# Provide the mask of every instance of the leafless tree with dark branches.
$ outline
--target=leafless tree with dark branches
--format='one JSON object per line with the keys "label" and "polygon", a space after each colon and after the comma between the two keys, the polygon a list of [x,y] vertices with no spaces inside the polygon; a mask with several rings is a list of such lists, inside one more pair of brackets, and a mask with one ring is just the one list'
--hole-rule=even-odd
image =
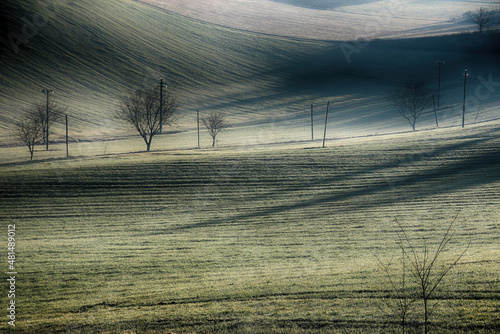
{"label": "leafless tree with dark branches", "polygon": [[170,125],[175,121],[180,103],[175,97],[170,94],[162,94],[162,102],[160,105],[160,92],[156,89],[138,89],[122,100],[120,108],[117,113],[118,118],[132,125],[137,131],[146,143],[147,151],[150,151],[152,139],[155,135],[159,133],[163,125]]}
{"label": "leafless tree with dark branches", "polygon": [[447,228],[440,242],[434,252],[430,251],[427,244],[424,244],[422,251],[419,251],[404,229],[399,222],[397,222],[401,232],[398,240],[398,244],[404,255],[407,264],[408,270],[416,282],[419,298],[423,304],[424,324],[424,334],[429,333],[429,318],[432,310],[436,305],[432,306],[431,301],[443,281],[444,277],[456,266],[470,247],[470,242],[462,252],[449,262],[445,262],[442,258],[448,246],[455,236],[452,230],[458,216],[458,212]]}
{"label": "leafless tree with dark branches", "polygon": [[484,29],[487,28],[494,23],[495,19],[494,10],[483,7],[481,7],[473,11],[466,12],[464,15],[467,19],[478,26],[480,33],[483,33]]}
{"label": "leafless tree with dark branches", "polygon": [[31,110],[28,114],[23,120],[18,123],[15,129],[15,133],[20,140],[28,147],[30,154],[30,160],[33,160],[34,150],[35,144],[42,139],[43,127],[42,123],[35,110]]}
{"label": "leafless tree with dark branches", "polygon": [[[374,254],[386,278],[390,294],[387,304],[391,312],[391,317],[396,316],[400,322],[403,334],[409,331],[408,321],[410,314],[422,307],[424,330],[425,334],[429,333],[430,316],[438,304],[432,301],[438,289],[442,284],[445,277],[459,262],[470,247],[470,242],[462,252],[449,260],[443,260],[444,254],[454,237],[453,228],[459,213],[457,214],[447,228],[435,250],[431,251],[426,243],[422,246],[417,245],[397,219],[395,220],[400,230],[396,242],[401,252],[399,271],[394,265],[394,257],[387,264]],[[381,306],[381,310],[387,313]]]}
{"label": "leafless tree with dark branches", "polygon": [[209,132],[213,140],[212,145],[213,148],[215,146],[216,138],[217,134],[222,131],[226,129],[230,126],[226,121],[224,115],[219,112],[215,111],[210,113],[210,115],[202,118],[202,121],[205,126]]}
{"label": "leafless tree with dark branches", "polygon": [[400,114],[406,119],[408,120],[414,131],[415,129],[417,120],[421,115],[423,111],[433,103],[432,97],[434,93],[434,90],[430,88],[425,81],[419,79],[406,82],[404,85],[390,92],[386,98],[388,102],[395,106]]}

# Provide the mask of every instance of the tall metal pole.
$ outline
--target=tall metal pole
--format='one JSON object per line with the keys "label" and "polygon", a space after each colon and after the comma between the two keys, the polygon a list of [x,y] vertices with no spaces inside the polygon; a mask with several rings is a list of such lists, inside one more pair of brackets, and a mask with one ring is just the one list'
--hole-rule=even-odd
{"label": "tall metal pole", "polygon": [[463,107],[462,124],[462,128],[464,128],[465,122],[465,113],[466,95],[466,85],[468,73],[467,74],[467,69],[465,69],[465,73],[463,74],[464,78],[464,90],[463,103]]}
{"label": "tall metal pole", "polygon": [[437,113],[435,98],[434,94],[432,95],[433,105],[434,113],[435,117],[436,127],[439,127]]}
{"label": "tall metal pole", "polygon": [[65,114],[66,128],[66,147],[67,159],[69,156],[69,139],[68,122],[68,116],[69,115]]}
{"label": "tall metal pole", "polygon": [[325,120],[324,134],[323,143],[323,148],[325,148],[326,135],[327,129],[328,116],[329,110],[329,102],[328,100],[327,106]]}
{"label": "tall metal pole", "polygon": [[310,114],[311,118],[311,139],[313,142],[314,138],[313,125],[313,104],[311,104],[311,116]]}
{"label": "tall metal pole", "polygon": [[199,116],[199,110],[197,110],[197,125],[198,141],[198,150],[200,147],[200,131]]}
{"label": "tall metal pole", "polygon": [[47,96],[46,109],[46,133],[45,131],[46,137],[46,151],[50,150],[49,149],[49,94],[50,94],[47,90],[46,98]]}
{"label": "tall metal pole", "polygon": [[48,152],[49,148],[49,95],[55,92],[52,90],[44,89],[43,88],[42,93],[46,94],[46,118],[45,135],[46,149]]}
{"label": "tall metal pole", "polygon": [[445,62],[443,61],[437,61],[436,63],[438,66],[438,99],[437,108],[440,109],[440,100],[441,82],[441,68],[444,63],[445,65]]}
{"label": "tall metal pole", "polygon": [[160,86],[160,129],[159,133],[162,134],[163,120],[163,88],[168,86],[164,85],[164,79],[160,79],[159,88]]}

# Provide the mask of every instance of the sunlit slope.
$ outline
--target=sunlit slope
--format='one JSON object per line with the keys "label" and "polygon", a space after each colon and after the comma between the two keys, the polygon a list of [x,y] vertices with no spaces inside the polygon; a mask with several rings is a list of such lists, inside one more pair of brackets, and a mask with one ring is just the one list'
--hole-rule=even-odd
{"label": "sunlit slope", "polygon": [[321,40],[346,41],[361,38],[365,39],[426,36],[446,33],[467,31],[474,29],[472,24],[461,19],[463,13],[481,7],[493,6],[493,0],[464,0],[460,1],[448,0],[435,1],[415,0],[382,1],[372,0],[254,0],[238,1],[216,0],[139,0],[167,10],[204,21],[228,27],[274,35]]}
{"label": "sunlit slope", "polygon": [[[437,68],[435,60],[447,61],[443,74],[443,103],[450,111],[445,116],[452,119],[449,124],[453,124],[460,115],[458,108],[463,92],[461,74],[469,67],[472,98],[481,78],[497,81],[500,76],[497,35],[479,36],[471,35],[440,37],[407,41],[333,42],[286,38],[228,29],[190,19],[133,1],[123,0],[108,2],[81,0],[43,3],[14,3],[2,12],[8,23],[7,31],[22,34],[25,23],[41,16],[47,18],[25,43],[20,43],[18,53],[7,38],[2,41],[2,66],[0,70],[0,142],[10,142],[9,130],[29,104],[44,101],[43,88],[56,90],[52,98],[66,107],[71,120],[71,136],[73,140],[82,139],[110,138],[125,133],[123,125],[116,122],[114,115],[121,96],[138,87],[155,87],[161,77],[165,78],[169,89],[184,101],[183,116],[174,129],[180,131],[192,129],[198,108],[203,112],[216,109],[226,113],[235,127],[251,124],[280,124],[286,132],[291,127],[307,127],[310,104],[316,105],[317,121],[324,115],[326,102],[331,100],[334,126],[345,132],[354,131],[370,134],[396,129],[406,129],[407,125],[382,97],[390,90],[405,80],[418,76],[437,84]],[[480,100],[480,106],[472,106],[483,113],[480,120],[494,116],[500,90],[495,87],[488,97]],[[64,127],[55,127],[56,137],[62,134]],[[431,120],[427,117],[426,126],[432,125]]]}

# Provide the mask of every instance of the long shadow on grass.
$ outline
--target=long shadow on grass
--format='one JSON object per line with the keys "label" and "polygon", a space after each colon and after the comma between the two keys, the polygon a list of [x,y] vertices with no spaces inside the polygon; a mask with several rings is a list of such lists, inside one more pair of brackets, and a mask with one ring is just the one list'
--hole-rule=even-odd
{"label": "long shadow on grass", "polygon": [[[356,178],[360,176],[368,177],[372,174],[377,174],[394,168],[406,166],[414,161],[422,162],[428,159],[435,159],[446,153],[458,152],[458,158],[445,158],[451,162],[430,169],[409,173],[395,179],[388,177],[377,177],[367,185],[331,193],[326,195],[289,204],[277,205],[264,208],[258,208],[250,212],[238,214],[222,220],[213,219],[179,227],[179,229],[188,229],[262,217],[329,204],[338,212],[345,211],[351,211],[397,203],[409,203],[433,196],[484,185],[500,179],[500,150],[495,142],[478,149],[476,145],[483,144],[493,139],[495,132],[491,130],[483,133],[481,138],[467,141],[434,149],[403,159],[395,159],[383,164],[374,165],[354,171],[341,174],[328,178],[309,183],[306,188],[311,189],[320,186],[334,185],[336,181]],[[289,197],[296,196],[295,192],[304,191],[304,186],[294,186],[276,191],[262,193],[252,199],[264,201],[268,198],[275,196]],[[316,215],[323,215],[318,208]],[[480,150],[480,154],[473,154],[475,150]],[[460,152],[464,155],[470,156],[463,158]]]}

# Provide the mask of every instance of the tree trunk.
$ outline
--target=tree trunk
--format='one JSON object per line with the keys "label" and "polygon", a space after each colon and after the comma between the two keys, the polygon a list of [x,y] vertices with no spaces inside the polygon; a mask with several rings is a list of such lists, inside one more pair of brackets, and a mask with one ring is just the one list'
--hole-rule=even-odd
{"label": "tree trunk", "polygon": [[213,142],[212,147],[215,147],[215,138],[217,137],[213,136]]}
{"label": "tree trunk", "polygon": [[424,298],[424,333],[427,334],[429,333],[428,322],[428,305],[427,300],[428,299]]}
{"label": "tree trunk", "polygon": [[151,151],[150,150],[152,140],[152,136],[143,135],[142,137],[147,147],[147,152]]}

